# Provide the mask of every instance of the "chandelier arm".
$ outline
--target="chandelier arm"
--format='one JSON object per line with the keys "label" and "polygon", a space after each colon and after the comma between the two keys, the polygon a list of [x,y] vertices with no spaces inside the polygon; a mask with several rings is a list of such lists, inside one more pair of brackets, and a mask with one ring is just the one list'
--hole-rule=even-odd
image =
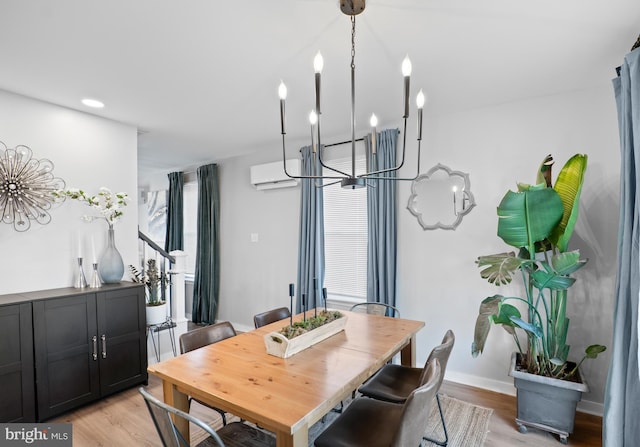
{"label": "chandelier arm", "polygon": [[[396,171],[400,168],[391,168],[362,175],[361,177],[365,178],[367,180],[389,180],[412,181],[417,179],[420,174],[421,160],[421,138],[417,140],[418,144],[417,165],[415,177],[402,178],[398,177],[385,177],[375,176],[373,177],[369,175],[388,172]],[[405,137],[406,135],[406,127],[405,129]]]}
{"label": "chandelier arm", "polygon": [[[332,171],[340,174],[344,176],[345,177],[351,177],[350,175],[340,170],[334,168],[325,164],[322,158],[323,149],[324,149],[320,142],[320,114],[318,114],[318,120],[317,124],[318,134],[317,138],[318,140],[318,158],[321,165],[323,167]],[[338,177],[334,177],[332,178],[336,178]]]}
{"label": "chandelier arm", "polygon": [[[418,160],[416,174],[414,177],[403,178],[399,177],[378,177],[364,176],[364,180],[382,180],[405,181],[413,181],[417,179],[420,174],[420,158],[421,140],[418,140]],[[389,169],[391,170],[381,171],[383,172],[397,170],[395,169]]]}
{"label": "chandelier arm", "polygon": [[285,134],[282,134],[283,158],[283,167],[285,175],[290,178],[295,179],[337,179],[341,180],[345,177],[341,176],[309,176],[303,175],[295,176],[290,174],[287,170],[286,161],[285,138]]}
{"label": "chandelier arm", "polygon": [[[399,170],[404,164],[405,158],[406,147],[407,125],[407,120],[408,119],[404,118],[403,146],[402,149],[402,158],[400,162],[397,166],[367,173],[359,175],[358,177],[371,178],[370,176]],[[418,159],[418,166],[419,164],[419,157]],[[418,153],[419,155],[419,150]]]}
{"label": "chandelier arm", "polygon": [[322,188],[336,184],[341,183],[342,180],[337,180],[332,182],[319,185],[317,183],[316,186],[318,188]]}

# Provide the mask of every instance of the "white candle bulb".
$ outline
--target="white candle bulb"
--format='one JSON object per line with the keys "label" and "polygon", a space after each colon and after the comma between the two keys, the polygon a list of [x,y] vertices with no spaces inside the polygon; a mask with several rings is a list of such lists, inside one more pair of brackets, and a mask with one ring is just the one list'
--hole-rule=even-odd
{"label": "white candle bulb", "polygon": [[377,126],[378,122],[378,120],[375,114],[372,114],[370,120],[370,125],[373,129],[374,128]]}
{"label": "white candle bulb", "polygon": [[320,52],[318,52],[315,57],[313,63],[315,73],[321,73],[323,69],[323,58]]}
{"label": "white candle bulb", "polygon": [[278,89],[278,93],[279,97],[281,100],[285,100],[287,95],[287,89],[285,84],[284,84],[282,80],[281,82]]}
{"label": "white candle bulb", "polygon": [[417,108],[421,109],[424,107],[425,101],[425,96],[422,90],[422,88],[417,95],[416,98],[416,102]]}
{"label": "white candle bulb", "polygon": [[411,75],[412,67],[410,59],[406,56],[403,61],[402,64],[402,72],[403,76],[407,77]]}
{"label": "white candle bulb", "polygon": [[313,126],[317,123],[318,117],[315,111],[313,110],[312,110],[309,115],[309,121],[312,126]]}

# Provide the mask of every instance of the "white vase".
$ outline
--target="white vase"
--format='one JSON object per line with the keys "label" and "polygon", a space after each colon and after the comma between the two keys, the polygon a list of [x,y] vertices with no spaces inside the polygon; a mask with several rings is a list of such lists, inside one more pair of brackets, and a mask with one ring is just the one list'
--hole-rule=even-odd
{"label": "white vase", "polygon": [[165,322],[167,319],[167,303],[162,303],[164,304],[153,306],[146,305],[146,325],[152,325],[159,324]]}

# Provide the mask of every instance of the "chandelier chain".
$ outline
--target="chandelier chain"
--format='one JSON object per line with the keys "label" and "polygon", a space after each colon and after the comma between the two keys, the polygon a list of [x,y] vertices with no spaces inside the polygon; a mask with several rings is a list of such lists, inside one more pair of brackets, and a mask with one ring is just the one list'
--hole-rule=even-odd
{"label": "chandelier chain", "polygon": [[355,70],[355,36],[356,32],[355,25],[355,16],[351,16],[352,27],[351,38],[351,68]]}

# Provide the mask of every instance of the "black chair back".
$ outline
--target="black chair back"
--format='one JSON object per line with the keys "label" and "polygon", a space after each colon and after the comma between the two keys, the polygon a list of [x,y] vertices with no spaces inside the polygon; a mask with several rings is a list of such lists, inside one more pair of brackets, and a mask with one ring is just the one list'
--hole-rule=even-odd
{"label": "black chair back", "polygon": [[369,314],[389,316],[390,317],[400,318],[400,311],[394,306],[385,303],[375,302],[361,302],[353,305],[350,310],[356,312],[361,312]]}
{"label": "black chair back", "polygon": [[425,376],[425,383],[410,394],[404,405],[401,421],[394,437],[393,447],[420,446],[428,423],[431,404],[436,395],[439,378],[441,374],[439,362],[437,358],[433,358],[427,366]]}
{"label": "black chair back", "polygon": [[281,307],[258,314],[254,316],[254,324],[256,329],[271,323],[285,319],[290,317],[291,315],[289,308],[285,307]]}
{"label": "black chair back", "polygon": [[236,332],[231,323],[225,321],[189,331],[181,335],[179,341],[181,354],[212,344],[231,337],[235,336]]}
{"label": "black chair back", "polygon": [[425,383],[426,377],[426,368],[430,361],[437,358],[439,361],[441,372],[437,386],[437,393],[441,386],[445,373],[448,361],[455,342],[455,337],[453,331],[449,329],[445,334],[440,345],[436,346],[431,352],[425,365],[425,369],[421,375],[420,384]]}

